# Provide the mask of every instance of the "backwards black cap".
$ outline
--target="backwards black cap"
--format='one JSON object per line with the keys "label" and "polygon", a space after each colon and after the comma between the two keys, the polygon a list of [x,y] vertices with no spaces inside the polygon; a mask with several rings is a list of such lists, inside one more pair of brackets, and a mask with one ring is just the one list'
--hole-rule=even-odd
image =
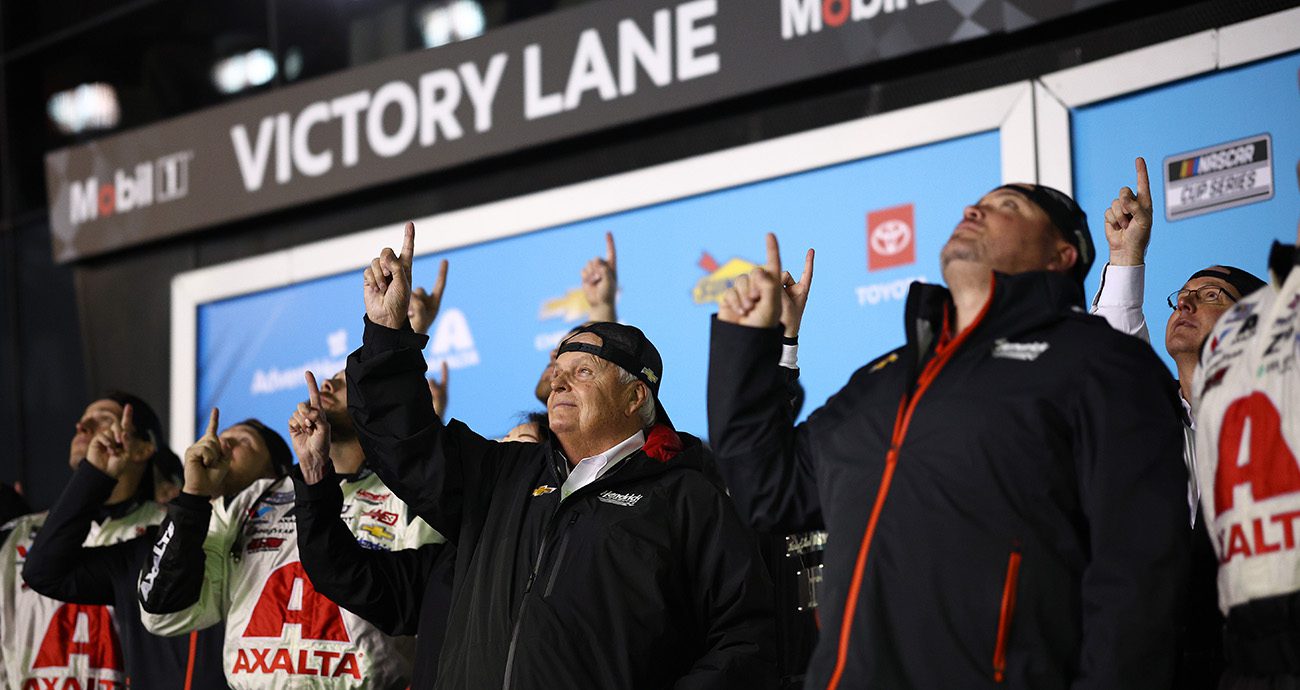
{"label": "backwards black cap", "polygon": [[1069,273],[1082,285],[1096,257],[1095,247],[1088,226],[1086,214],[1072,198],[1059,190],[1042,185],[1023,183],[1003,185],[1000,189],[1013,191],[1029,199],[1043,210],[1065,241],[1076,248],[1079,257]]}
{"label": "backwards black cap", "polygon": [[[658,351],[640,329],[632,326],[610,322],[592,322],[572,330],[557,350],[557,356],[567,352],[584,352],[617,365],[647,385],[655,399],[657,423],[672,427],[671,422],[659,399],[658,393],[663,372],[662,360]],[[572,338],[581,333],[591,333],[600,337],[602,341],[600,345],[572,342]]]}
{"label": "backwards black cap", "polygon": [[1240,268],[1229,266],[1218,265],[1196,272],[1187,280],[1203,277],[1212,277],[1224,281],[1236,289],[1241,298],[1245,297],[1266,285],[1264,281],[1256,276]]}
{"label": "backwards black cap", "polygon": [[271,462],[277,476],[287,476],[292,469],[293,457],[288,445],[281,435],[255,418],[251,418],[240,422],[236,426],[240,425],[249,427],[259,434],[268,450]]}

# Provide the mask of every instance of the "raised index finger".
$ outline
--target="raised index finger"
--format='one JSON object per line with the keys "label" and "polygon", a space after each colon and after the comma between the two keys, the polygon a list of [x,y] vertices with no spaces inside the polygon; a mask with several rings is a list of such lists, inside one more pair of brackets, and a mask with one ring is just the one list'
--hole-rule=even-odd
{"label": "raised index finger", "polygon": [[312,407],[318,409],[321,407],[319,389],[315,378],[312,372],[309,370],[304,373],[309,395],[309,402]]}
{"label": "raised index finger", "polygon": [[811,284],[814,268],[814,259],[815,253],[813,249],[809,248],[806,254],[803,274],[801,276],[800,283],[806,287]]}
{"label": "raised index finger", "polygon": [[121,429],[124,435],[129,436],[134,436],[134,432],[133,415],[134,411],[131,404],[127,403],[124,407],[121,419]]}
{"label": "raised index finger", "polygon": [[782,272],[778,241],[774,233],[767,233],[766,238],[767,258],[766,269],[772,276],[779,276]]}
{"label": "raised index finger", "polygon": [[607,249],[606,261],[610,266],[612,268],[616,268],[617,259],[616,258],[616,250],[614,240],[611,232],[606,232],[605,236]]}
{"label": "raised index finger", "polygon": [[414,249],[415,227],[413,222],[407,222],[404,229],[404,236],[400,260],[408,270],[412,264]]}
{"label": "raised index finger", "polygon": [[1138,157],[1135,161],[1135,165],[1137,177],[1137,191],[1139,200],[1145,203],[1150,203],[1151,196],[1149,179],[1147,167],[1144,158]]}
{"label": "raised index finger", "polygon": [[219,408],[213,407],[210,413],[210,417],[207,429],[205,433],[205,437],[217,438],[217,433],[219,421]]}
{"label": "raised index finger", "polygon": [[446,283],[449,265],[448,260],[444,259],[440,261],[439,271],[432,291],[432,295],[440,298],[444,291]]}

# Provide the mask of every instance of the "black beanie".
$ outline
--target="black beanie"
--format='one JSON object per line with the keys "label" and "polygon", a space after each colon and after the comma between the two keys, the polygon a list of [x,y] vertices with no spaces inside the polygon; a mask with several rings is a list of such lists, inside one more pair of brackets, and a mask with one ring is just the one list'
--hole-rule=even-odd
{"label": "black beanie", "polygon": [[293,462],[293,457],[288,445],[282,436],[256,419],[251,418],[240,422],[236,426],[240,425],[249,427],[258,433],[268,450],[276,476],[282,477],[288,475],[292,468]]}

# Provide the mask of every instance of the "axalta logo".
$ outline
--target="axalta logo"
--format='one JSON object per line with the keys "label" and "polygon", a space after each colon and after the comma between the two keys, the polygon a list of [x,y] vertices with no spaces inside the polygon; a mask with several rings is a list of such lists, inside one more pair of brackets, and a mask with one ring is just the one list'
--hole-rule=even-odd
{"label": "axalta logo", "polygon": [[708,252],[704,252],[697,265],[708,274],[698,281],[692,292],[693,301],[697,304],[714,304],[718,303],[737,277],[747,274],[758,265],[740,258],[733,257],[724,264],[720,265]]}
{"label": "axalta logo", "polygon": [[351,642],[337,605],[317,592],[311,584],[300,562],[293,562],[274,571],[269,577],[255,606],[243,634],[243,638],[268,638],[283,639],[288,625],[299,625],[299,638],[322,641]]}
{"label": "axalta logo", "polygon": [[445,360],[449,368],[456,369],[471,367],[479,364],[480,360],[468,320],[461,310],[454,308],[441,310],[434,324],[428,363],[431,370]]}
{"label": "axalta logo", "polygon": [[94,177],[72,182],[69,188],[69,211],[71,224],[75,225],[185,197],[189,190],[189,164],[194,155],[192,150],[165,155],[151,162],[143,162],[130,169],[118,169],[113,174],[111,182]]}
{"label": "axalta logo", "polygon": [[867,213],[867,247],[868,271],[875,271],[915,263],[914,207],[910,203]]}
{"label": "axalta logo", "polygon": [[269,674],[282,673],[286,675],[337,677],[348,676],[358,680],[363,679],[357,653],[298,649],[296,655],[287,649],[239,648],[231,674]]}
{"label": "axalta logo", "polygon": [[[31,671],[38,676],[26,678],[22,684],[23,690],[109,689],[126,686],[120,677],[123,669],[120,644],[108,607],[95,605],[61,604],[52,617],[35,656]],[[51,669],[62,674],[50,677],[43,674]]]}
{"label": "axalta logo", "polygon": [[1217,537],[1221,564],[1237,558],[1251,559],[1284,550],[1291,551],[1298,547],[1296,523],[1300,522],[1297,497],[1300,492],[1300,468],[1282,433],[1282,418],[1277,408],[1265,393],[1255,392],[1232,402],[1223,414],[1214,482],[1214,514],[1218,524]]}
{"label": "axalta logo", "polygon": [[[881,15],[908,9],[909,0],[780,0],[781,6],[782,39],[788,40],[819,32],[826,27],[840,27],[850,20],[855,22],[871,20]],[[936,0],[913,0],[912,4],[919,6],[929,4]]]}

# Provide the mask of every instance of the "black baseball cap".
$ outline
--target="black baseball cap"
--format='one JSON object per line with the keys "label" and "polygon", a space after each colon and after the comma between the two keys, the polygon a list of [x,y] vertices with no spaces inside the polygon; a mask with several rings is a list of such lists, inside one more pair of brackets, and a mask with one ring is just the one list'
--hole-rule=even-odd
{"label": "black baseball cap", "polygon": [[[590,322],[572,330],[561,343],[557,351],[557,357],[567,352],[578,352],[587,353],[614,364],[628,372],[647,386],[655,398],[656,410],[656,423],[673,426],[659,399],[658,393],[663,373],[662,359],[658,351],[641,330],[636,327],[612,322]],[[601,345],[571,342],[572,338],[581,333],[591,333],[600,337]]]}
{"label": "black baseball cap", "polygon": [[1265,281],[1247,271],[1236,267],[1223,265],[1216,265],[1194,273],[1188,280],[1203,277],[1211,277],[1222,280],[1232,286],[1242,299],[1266,285]]}
{"label": "black baseball cap", "polygon": [[997,188],[1013,191],[1027,198],[1044,211],[1065,241],[1076,248],[1079,257],[1069,273],[1082,285],[1085,280],[1096,257],[1095,248],[1089,228],[1086,214],[1070,196],[1056,189],[1047,186],[1028,183],[1014,183]]}

